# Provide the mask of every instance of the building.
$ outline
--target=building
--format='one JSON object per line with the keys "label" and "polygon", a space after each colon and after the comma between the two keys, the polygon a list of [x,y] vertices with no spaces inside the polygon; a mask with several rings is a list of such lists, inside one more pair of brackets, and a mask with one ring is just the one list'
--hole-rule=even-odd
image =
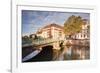
{"label": "building", "polygon": [[90,28],[89,21],[87,19],[83,19],[84,24],[82,25],[82,29],[79,33],[75,33],[75,34],[71,36],[71,38],[76,39],[90,39]]}
{"label": "building", "polygon": [[65,36],[63,31],[63,27],[57,24],[53,23],[48,25],[47,25],[42,28],[38,30],[36,34],[38,35],[36,36],[41,36],[42,38],[46,38],[59,39],[64,39],[64,35]]}

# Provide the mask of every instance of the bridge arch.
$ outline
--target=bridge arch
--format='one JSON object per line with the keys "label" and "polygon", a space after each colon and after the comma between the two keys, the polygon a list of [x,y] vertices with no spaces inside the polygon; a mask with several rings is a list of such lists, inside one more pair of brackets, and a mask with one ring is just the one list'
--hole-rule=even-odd
{"label": "bridge arch", "polygon": [[44,56],[48,58],[49,56],[49,59],[52,59],[53,55],[53,45],[49,45],[42,47],[41,55],[43,52]]}

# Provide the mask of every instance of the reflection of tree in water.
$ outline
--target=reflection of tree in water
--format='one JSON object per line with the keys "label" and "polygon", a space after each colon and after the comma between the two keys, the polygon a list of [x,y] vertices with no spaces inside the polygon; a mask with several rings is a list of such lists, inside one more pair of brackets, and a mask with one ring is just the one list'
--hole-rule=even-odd
{"label": "reflection of tree in water", "polygon": [[[60,44],[61,50],[59,50],[59,54],[57,60],[76,60],[89,59],[90,57],[90,52],[89,48],[91,47],[87,46],[62,46],[62,48]],[[61,42],[61,44],[62,44],[62,43]]]}
{"label": "reflection of tree in water", "polygon": [[71,56],[72,60],[87,59],[89,59],[89,53],[90,55],[89,51],[89,47],[85,46],[72,46],[72,51]]}

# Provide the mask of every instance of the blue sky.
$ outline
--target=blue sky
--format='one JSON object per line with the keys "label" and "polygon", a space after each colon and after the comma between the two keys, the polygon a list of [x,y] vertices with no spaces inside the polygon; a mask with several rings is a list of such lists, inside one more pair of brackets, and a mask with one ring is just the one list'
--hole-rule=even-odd
{"label": "blue sky", "polygon": [[84,19],[86,19],[90,20],[90,14],[88,13],[83,13],[69,12],[61,12],[47,11],[42,11],[28,10],[22,10],[22,35],[28,35],[36,32],[38,29],[51,23],[55,23],[61,25],[62,27],[64,23],[70,16],[74,15],[76,16],[80,16]]}

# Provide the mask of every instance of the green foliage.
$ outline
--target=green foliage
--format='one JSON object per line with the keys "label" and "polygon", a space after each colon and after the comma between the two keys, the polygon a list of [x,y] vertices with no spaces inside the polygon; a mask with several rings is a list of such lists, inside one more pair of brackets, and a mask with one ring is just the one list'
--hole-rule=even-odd
{"label": "green foliage", "polygon": [[28,44],[33,42],[34,41],[38,41],[43,40],[45,39],[40,36],[34,35],[34,37],[31,36],[33,35],[28,35],[30,36],[23,36],[22,39],[22,44]]}
{"label": "green foliage", "polygon": [[27,36],[23,36],[22,39],[22,44],[27,44],[32,42],[31,38]]}
{"label": "green foliage", "polygon": [[81,17],[79,16],[75,16],[73,15],[69,17],[67,21],[65,21],[64,26],[64,31],[66,35],[71,35],[75,33],[80,32],[82,28],[82,24],[84,24],[84,23]]}

